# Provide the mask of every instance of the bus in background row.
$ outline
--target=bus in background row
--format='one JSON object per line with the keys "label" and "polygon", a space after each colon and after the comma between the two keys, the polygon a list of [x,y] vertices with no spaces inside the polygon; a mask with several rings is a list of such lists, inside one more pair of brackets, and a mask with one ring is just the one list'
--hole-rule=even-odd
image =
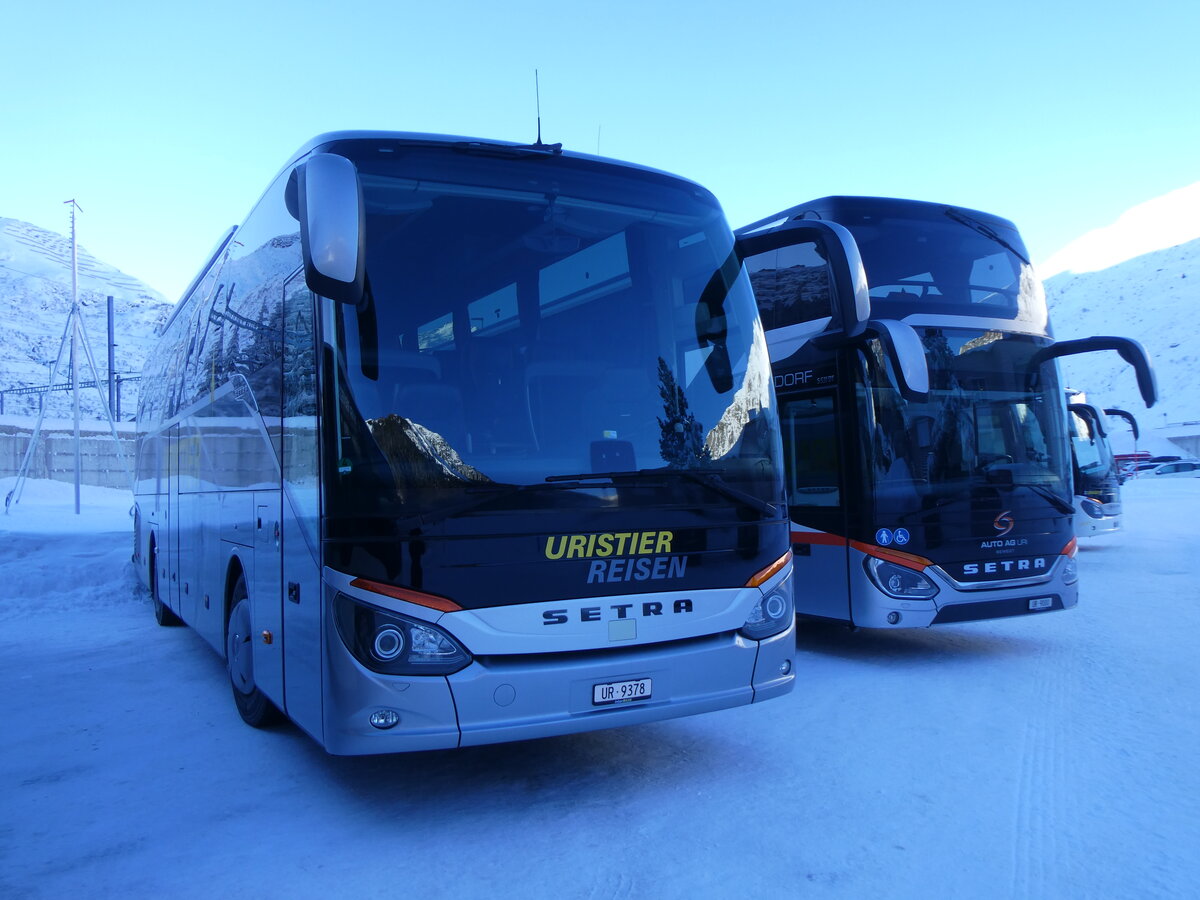
{"label": "bus in background row", "polygon": [[147,367],[139,408],[134,557],[161,624],[188,623],[226,657],[236,708],[251,726],[283,712],[332,754],[363,754],[453,747],[576,732],[704,712],[781,696],[793,687],[794,615],[779,426],[766,343],[730,229],[714,196],[688,180],[629,164],[562,151],[559,145],[522,145],[407,133],[326,133],[303,147],[275,178],[243,224],[222,241],[176,308]]}
{"label": "bus in background row", "polygon": [[[1137,342],[1113,336],[1054,342],[1044,295],[1014,224],[987,213],[942,204],[869,197],[828,197],[799,205],[738,230],[739,253],[747,266],[767,333],[783,428],[788,500],[799,585],[796,600],[800,614],[878,628],[922,626],[1064,609],[1077,604],[1073,493],[1066,404],[1055,360],[1064,355],[1113,349],[1134,367],[1147,406],[1155,401],[1154,373]],[[850,263],[828,256],[829,232],[846,238],[832,245],[858,251]]]}
{"label": "bus in background row", "polygon": [[1085,396],[1067,390],[1072,457],[1076,537],[1089,537],[1110,534],[1120,530],[1122,510],[1120,492],[1121,478],[1109,437],[1110,417],[1123,419],[1130,425],[1135,442],[1139,435],[1136,419],[1130,412],[1116,408],[1101,409],[1087,402]]}

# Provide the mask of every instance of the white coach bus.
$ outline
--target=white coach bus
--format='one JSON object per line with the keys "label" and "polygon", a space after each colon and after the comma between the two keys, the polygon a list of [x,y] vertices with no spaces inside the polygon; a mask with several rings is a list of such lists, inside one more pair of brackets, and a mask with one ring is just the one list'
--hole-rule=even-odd
{"label": "white coach bus", "polygon": [[332,754],[360,754],[446,748],[575,732],[692,714],[778,697],[793,688],[794,609],[779,427],[764,333],[726,221],[713,195],[692,182],[630,164],[565,152],[558,145],[517,145],[430,135],[358,132],[320,135],[290,159],[241,226],[224,239],[178,304],[146,369],[139,407],[134,557],[162,625],[185,621],[226,657],[237,709],[251,726],[285,714]]}
{"label": "white coach bus", "polygon": [[[1066,404],[1055,360],[1066,355],[1115,350],[1133,367],[1147,407],[1158,395],[1151,364],[1138,342],[1113,335],[1055,342],[1044,295],[1016,226],[1004,218],[961,207],[892,198],[835,196],[803,203],[738,230],[739,255],[750,274],[770,349],[780,406],[797,579],[806,588],[795,595],[799,614],[874,628],[905,628],[1041,613],[1075,606],[1078,594],[1071,455]],[[856,277],[851,284],[817,237],[830,230],[848,236]]]}

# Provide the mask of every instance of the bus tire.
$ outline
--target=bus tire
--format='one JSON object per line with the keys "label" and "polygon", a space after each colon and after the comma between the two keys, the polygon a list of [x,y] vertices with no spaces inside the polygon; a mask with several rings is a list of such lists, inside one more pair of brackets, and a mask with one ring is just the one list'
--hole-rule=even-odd
{"label": "bus tire", "polygon": [[183,625],[182,620],[161,600],[159,582],[157,546],[152,543],[150,553],[150,589],[155,618],[159,625],[165,627],[173,627]]}
{"label": "bus tire", "polygon": [[231,609],[226,628],[226,660],[235,704],[243,721],[255,728],[265,727],[280,720],[282,715],[266,696],[255,686],[253,674],[253,644],[251,628],[250,607],[244,576],[240,574],[231,595]]}

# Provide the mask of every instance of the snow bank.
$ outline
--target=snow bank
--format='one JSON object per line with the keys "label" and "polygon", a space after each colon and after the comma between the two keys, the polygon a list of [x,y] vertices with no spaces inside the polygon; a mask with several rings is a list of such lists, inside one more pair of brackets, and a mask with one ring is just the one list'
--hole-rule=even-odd
{"label": "snow bank", "polygon": [[[8,507],[6,514],[0,509],[0,540],[6,533],[32,535],[51,534],[99,534],[117,532],[131,534],[133,497],[130,491],[118,490],[82,485],[80,491],[80,512],[75,514],[75,488],[73,483],[27,479],[19,495]],[[0,499],[6,498],[15,489],[16,477],[0,478]]]}

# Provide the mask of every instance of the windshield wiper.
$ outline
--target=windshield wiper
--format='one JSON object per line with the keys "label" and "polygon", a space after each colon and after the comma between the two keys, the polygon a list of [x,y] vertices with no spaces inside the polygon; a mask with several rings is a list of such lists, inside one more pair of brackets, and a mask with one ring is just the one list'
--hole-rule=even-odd
{"label": "windshield wiper", "polygon": [[776,505],[729,485],[722,477],[722,470],[711,470],[700,472],[684,469],[640,469],[635,470],[548,476],[545,482],[556,483],[570,482],[572,486],[586,487],[586,481],[605,480],[615,481],[622,478],[642,478],[669,477],[685,479],[700,484],[721,495],[770,517],[780,515]]}
{"label": "windshield wiper", "polygon": [[[1021,483],[1020,482],[1009,485],[987,485],[992,489],[1026,488],[1036,493],[1049,501],[1056,509],[1065,514],[1074,514],[1075,510],[1072,504],[1066,501],[1049,489],[1041,485]],[[917,517],[941,511],[947,506],[958,503],[967,502],[973,498],[966,495],[960,495],[953,497],[942,497],[937,499],[931,507],[914,510],[894,517],[895,522],[906,523]]]}
{"label": "windshield wiper", "polygon": [[1075,511],[1073,504],[1066,501],[1049,489],[1041,485],[1017,483],[1013,487],[1024,487],[1038,494],[1051,502],[1054,507],[1065,514],[1073,515]]}
{"label": "windshield wiper", "polygon": [[539,141],[533,144],[503,144],[484,141],[460,141],[452,144],[453,149],[459,152],[477,155],[482,155],[506,158],[515,158],[560,156],[562,152],[562,143],[548,144]]}
{"label": "windshield wiper", "polygon": [[991,227],[951,208],[944,209],[944,214],[954,220],[993,241],[1015,255],[1027,265],[1031,265],[1030,260],[1012,245],[1004,239]]}

